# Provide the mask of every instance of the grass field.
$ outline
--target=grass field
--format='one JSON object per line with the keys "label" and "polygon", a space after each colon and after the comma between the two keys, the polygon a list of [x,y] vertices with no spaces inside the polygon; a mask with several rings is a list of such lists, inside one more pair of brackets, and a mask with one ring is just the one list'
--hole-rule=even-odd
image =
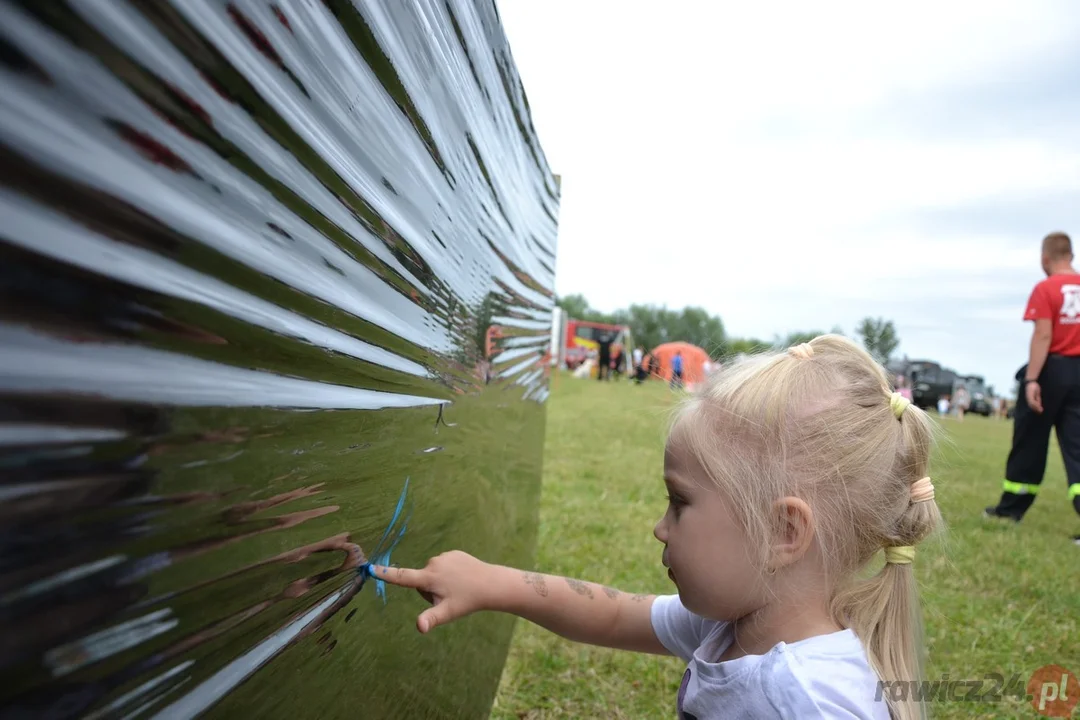
{"label": "grass field", "polygon": [[[1080,550],[1068,541],[1080,524],[1068,503],[1061,459],[1054,444],[1042,493],[1020,527],[982,520],[982,509],[997,499],[1012,423],[969,416],[963,423],[943,420],[946,436],[932,469],[939,504],[949,526],[947,532],[922,547],[915,565],[922,589],[931,679],[982,680],[997,672],[1007,681],[1016,673],[1025,685],[1033,670],[1054,663],[1080,674]],[[583,578],[629,591],[663,593],[673,592],[660,562],[661,546],[652,536],[652,527],[667,505],[661,476],[664,428],[674,396],[657,381],[640,387],[575,379],[560,374],[549,402],[537,568],[547,572]],[[677,659],[643,656],[572,644],[519,620],[492,715],[496,718],[673,718],[675,697],[684,667]],[[1039,718],[1031,704],[1012,697],[993,703],[939,700],[930,711],[939,718]]]}

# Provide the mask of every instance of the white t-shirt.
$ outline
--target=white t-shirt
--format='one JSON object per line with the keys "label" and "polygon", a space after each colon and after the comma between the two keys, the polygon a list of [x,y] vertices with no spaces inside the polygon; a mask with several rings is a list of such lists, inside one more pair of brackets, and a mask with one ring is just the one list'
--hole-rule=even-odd
{"label": "white t-shirt", "polygon": [[724,662],[714,662],[732,642],[730,623],[704,619],[687,610],[676,595],[658,596],[651,609],[652,624],[658,638],[669,651],[688,663],[679,692],[677,702],[679,720],[709,720],[724,718],[755,720],[767,718],[798,719],[835,718],[890,720],[885,695],[878,699],[878,679],[869,664],[863,645],[852,630],[844,630],[788,644],[781,642],[763,655],[750,655]]}
{"label": "white t-shirt", "polygon": [[643,351],[639,348],[635,348],[632,353],[633,361],[634,365],[640,365],[642,360],[643,355]]}

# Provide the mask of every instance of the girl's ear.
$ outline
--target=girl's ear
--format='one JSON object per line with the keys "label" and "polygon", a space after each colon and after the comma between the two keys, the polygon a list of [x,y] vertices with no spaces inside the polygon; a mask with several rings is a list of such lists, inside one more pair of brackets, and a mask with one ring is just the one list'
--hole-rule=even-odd
{"label": "girl's ear", "polygon": [[777,533],[773,540],[773,557],[776,568],[793,564],[803,557],[811,545],[815,530],[813,511],[805,501],[796,497],[785,497],[776,501],[773,506],[775,515]]}

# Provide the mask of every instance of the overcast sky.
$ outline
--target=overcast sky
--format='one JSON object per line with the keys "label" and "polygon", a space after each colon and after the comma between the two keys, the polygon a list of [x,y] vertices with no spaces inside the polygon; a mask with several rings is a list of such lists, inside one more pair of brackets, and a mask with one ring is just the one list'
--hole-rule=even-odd
{"label": "overcast sky", "polygon": [[500,12],[549,164],[563,176],[556,287],[558,294],[584,293],[592,305],[607,311],[635,303],[702,306],[721,317],[730,335],[768,338],[795,330],[843,328],[848,334],[866,314],[893,319],[901,338],[900,354],[937,360],[963,374],[982,374],[1000,390],[1011,389],[1012,374],[1026,361],[1031,327],[1020,320],[1032,286],[1041,279],[1038,244],[1046,233],[1059,228],[1080,239],[1080,1],[876,2],[635,2],[608,0],[499,0]]}

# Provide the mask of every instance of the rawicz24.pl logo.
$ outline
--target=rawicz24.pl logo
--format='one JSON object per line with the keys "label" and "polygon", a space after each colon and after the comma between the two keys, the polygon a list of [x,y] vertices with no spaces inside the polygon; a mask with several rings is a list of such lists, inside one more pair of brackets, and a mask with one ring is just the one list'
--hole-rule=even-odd
{"label": "rawicz24.pl logo", "polygon": [[973,702],[996,703],[1006,698],[1013,698],[1030,702],[1035,710],[1045,717],[1069,717],[1080,700],[1080,680],[1065,668],[1057,665],[1049,665],[1037,669],[1025,684],[1017,673],[1006,681],[1003,675],[995,673],[988,674],[982,680],[950,680],[947,675],[940,680],[928,681],[894,681],[880,682],[877,691],[877,700],[889,699],[898,702],[913,700],[923,702]]}

